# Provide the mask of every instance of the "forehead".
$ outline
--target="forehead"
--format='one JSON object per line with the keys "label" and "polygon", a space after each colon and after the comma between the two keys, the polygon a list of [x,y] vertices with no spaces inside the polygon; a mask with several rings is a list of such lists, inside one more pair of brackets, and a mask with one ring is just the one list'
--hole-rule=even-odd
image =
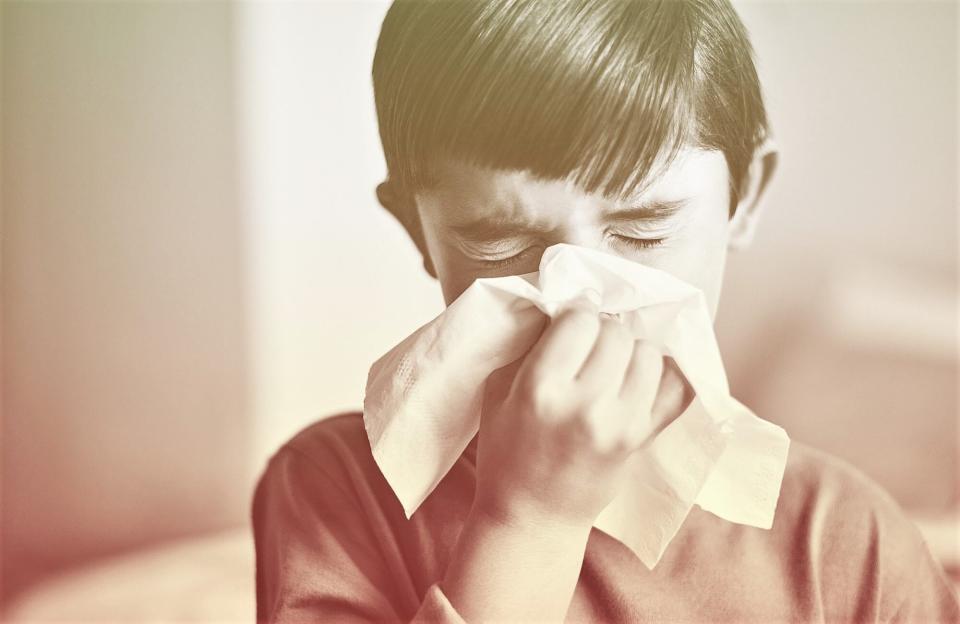
{"label": "forehead", "polygon": [[434,186],[418,194],[421,208],[440,210],[444,214],[436,215],[445,221],[455,221],[487,215],[498,220],[527,220],[536,215],[546,215],[559,210],[582,210],[602,214],[626,208],[680,201],[692,201],[699,197],[725,192],[728,180],[728,171],[722,151],[686,147],[679,152],[668,168],[629,198],[618,200],[595,193],[588,193],[567,179],[543,179],[532,176],[528,171],[491,169],[453,160],[435,166]]}

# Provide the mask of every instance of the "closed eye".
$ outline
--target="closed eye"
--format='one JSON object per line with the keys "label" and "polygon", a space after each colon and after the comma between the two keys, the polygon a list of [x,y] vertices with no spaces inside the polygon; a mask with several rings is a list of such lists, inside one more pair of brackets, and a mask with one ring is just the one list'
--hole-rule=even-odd
{"label": "closed eye", "polygon": [[637,249],[647,249],[662,245],[666,238],[635,238],[616,234],[612,234],[613,238],[622,243],[630,247]]}
{"label": "closed eye", "polygon": [[504,268],[529,260],[533,254],[542,253],[543,249],[540,245],[527,248],[516,254],[505,258],[493,260],[480,260],[480,263],[486,268],[492,270],[504,269]]}

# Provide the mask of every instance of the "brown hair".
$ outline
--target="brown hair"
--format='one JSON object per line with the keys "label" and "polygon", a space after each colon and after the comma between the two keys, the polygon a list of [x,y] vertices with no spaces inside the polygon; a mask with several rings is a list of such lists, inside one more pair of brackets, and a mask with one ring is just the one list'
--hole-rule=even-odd
{"label": "brown hair", "polygon": [[525,170],[542,179],[571,178],[584,189],[619,199],[630,197],[668,166],[683,144],[723,151],[730,171],[731,215],[754,150],[769,131],[751,46],[745,28],[728,0],[395,0],[384,20],[377,45],[372,74],[379,128],[391,184],[408,194],[431,185],[431,164],[446,157],[490,168]]}

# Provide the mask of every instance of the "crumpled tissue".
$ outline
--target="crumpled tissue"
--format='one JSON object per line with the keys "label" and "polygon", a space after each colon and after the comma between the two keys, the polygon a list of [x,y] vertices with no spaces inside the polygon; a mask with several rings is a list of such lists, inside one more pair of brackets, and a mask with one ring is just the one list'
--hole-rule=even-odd
{"label": "crumpled tissue", "polygon": [[697,395],[688,408],[627,459],[630,475],[625,486],[595,520],[594,526],[629,547],[650,570],[657,564],[694,504],[728,521],[766,529],[771,529],[789,447],[789,438],[782,428],[759,418],[731,396],[704,295],[699,289],[662,271],[600,251],[567,244],[557,244],[545,249],[537,273],[476,280],[444,311],[377,360],[368,371],[363,418],[373,456],[409,518],[443,478],[478,431],[486,379],[491,373],[524,355],[540,335],[543,314],[551,317],[577,296],[599,296],[600,311],[618,315],[638,339],[650,341],[673,359]]}

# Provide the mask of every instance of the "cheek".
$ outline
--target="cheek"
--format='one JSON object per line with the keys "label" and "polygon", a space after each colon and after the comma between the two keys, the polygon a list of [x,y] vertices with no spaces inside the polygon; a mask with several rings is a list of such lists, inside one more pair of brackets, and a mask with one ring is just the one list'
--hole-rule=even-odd
{"label": "cheek", "polygon": [[492,278],[530,273],[538,270],[543,248],[539,247],[531,247],[516,261],[499,268],[480,265],[451,248],[443,246],[438,246],[434,263],[447,306],[455,299],[478,278]]}
{"label": "cheek", "polygon": [[425,218],[421,210],[421,223],[426,245],[440,285],[446,305],[450,305],[479,275],[464,264],[458,255],[453,253],[443,242],[437,231],[433,220]]}
{"label": "cheek", "polygon": [[450,305],[457,298],[471,285],[476,278],[492,276],[483,272],[463,261],[461,257],[444,249],[439,249],[434,258],[434,264],[441,287],[446,305]]}
{"label": "cheek", "polygon": [[704,292],[711,314],[715,313],[719,297],[725,265],[727,245],[727,222],[725,218],[712,218],[706,219],[699,219],[687,225],[664,252],[651,261],[648,265],[666,272],[700,289]]}

